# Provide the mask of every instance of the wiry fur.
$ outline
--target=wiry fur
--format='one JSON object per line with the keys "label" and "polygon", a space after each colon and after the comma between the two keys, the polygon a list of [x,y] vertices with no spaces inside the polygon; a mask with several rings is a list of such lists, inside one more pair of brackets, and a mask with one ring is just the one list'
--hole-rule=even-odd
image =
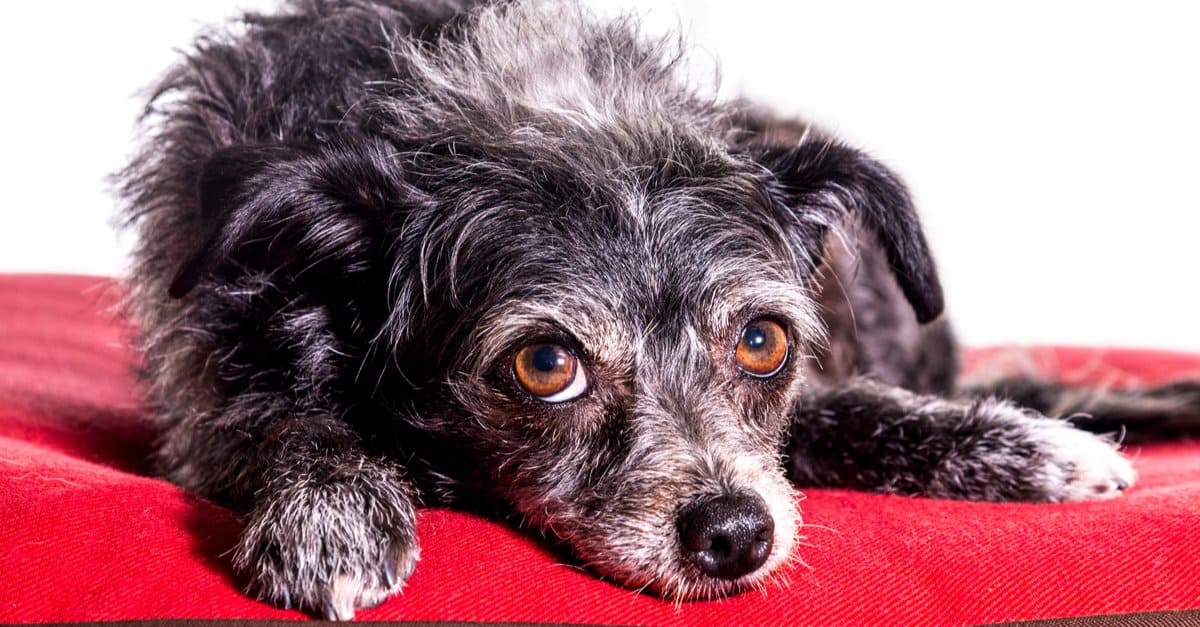
{"label": "wiry fur", "polygon": [[[413,512],[418,502],[458,504],[508,515],[564,545],[600,575],[675,599],[707,598],[761,585],[790,559],[799,520],[781,460],[799,482],[961,498],[1054,500],[1114,496],[1134,478],[1127,462],[1106,441],[1002,401],[956,401],[917,393],[950,395],[955,371],[953,338],[941,320],[942,292],[903,184],[879,163],[815,131],[737,103],[717,102],[688,80],[676,40],[645,38],[632,20],[599,21],[569,3],[388,0],[294,0],[274,16],[248,15],[234,30],[209,32],[154,91],[145,119],[143,149],[121,176],[126,219],[138,232],[130,303],[144,330],[148,394],[165,426],[158,462],[171,481],[246,511],[246,528],[232,563],[253,594],[342,619],[398,590],[418,559]],[[696,505],[721,498],[755,505],[770,522],[763,564],[738,576],[712,576],[687,555],[679,525]],[[547,404],[522,391],[511,375],[513,354],[540,340],[558,343],[577,354],[590,382],[586,394],[565,403]],[[760,380],[740,371],[731,356],[746,323],[764,316],[786,328],[792,353],[780,374]]]}

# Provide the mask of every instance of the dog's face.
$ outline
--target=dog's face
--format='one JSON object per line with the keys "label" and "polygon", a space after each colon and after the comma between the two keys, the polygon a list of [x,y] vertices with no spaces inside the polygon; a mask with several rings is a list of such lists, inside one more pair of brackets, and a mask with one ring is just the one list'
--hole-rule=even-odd
{"label": "dog's face", "polygon": [[[479,220],[461,244],[454,280],[465,301],[438,333],[455,341],[440,367],[443,392],[425,413],[441,414],[432,432],[455,434],[478,487],[509,503],[526,522],[566,541],[581,558],[602,574],[676,598],[706,597],[757,583],[789,558],[797,526],[792,490],[781,473],[780,454],[788,407],[800,384],[806,343],[820,333],[810,299],[799,286],[801,277],[755,169],[728,156],[705,155],[706,163],[679,164],[696,156],[675,154],[676,164],[635,170],[657,172],[655,179],[614,178],[585,189],[571,172],[556,173],[553,184],[524,181],[537,189],[509,190],[502,196],[524,200]],[[680,167],[678,178],[663,174]]]}
{"label": "dog's face", "polygon": [[473,186],[452,185],[430,193],[468,211],[440,222],[438,241],[425,240],[425,282],[455,296],[413,318],[430,321],[418,334],[448,339],[434,350],[436,393],[417,419],[436,437],[453,437],[453,451],[473,488],[508,503],[526,523],[564,541],[593,569],[624,584],[680,599],[707,598],[761,584],[791,557],[798,526],[793,490],[784,477],[780,457],[790,408],[803,385],[807,349],[823,331],[808,286],[831,215],[827,195],[840,186],[903,222],[912,218],[871,194],[904,194],[860,155],[824,143],[781,157],[766,150],[676,141],[674,148],[630,155],[621,168],[600,174],[576,163],[542,160],[529,175],[531,159],[492,155]]}

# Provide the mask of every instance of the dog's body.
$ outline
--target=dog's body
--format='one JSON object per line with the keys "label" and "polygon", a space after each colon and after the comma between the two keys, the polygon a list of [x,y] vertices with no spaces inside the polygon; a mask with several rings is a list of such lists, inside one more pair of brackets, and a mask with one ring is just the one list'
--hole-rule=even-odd
{"label": "dog's body", "polygon": [[[204,37],[188,61],[169,74],[152,100],[145,148],[122,176],[127,217],[140,232],[132,280],[134,310],[144,327],[149,396],[166,424],[158,462],[169,479],[247,512],[247,526],[233,563],[256,595],[343,619],[397,591],[417,561],[413,511],[417,502],[458,504],[507,514],[566,546],[599,574],[676,599],[710,597],[760,585],[790,559],[798,523],[790,481],[969,499],[1063,500],[1113,497],[1133,481],[1132,468],[1109,441],[1009,403],[955,390],[955,353],[934,268],[906,192],[877,162],[800,124],[701,96],[683,80],[677,50],[669,41],[647,42],[630,21],[598,22],[571,5],[536,3],[298,0],[279,16],[247,18],[242,34]],[[1133,418],[1179,418],[1200,396],[1186,385],[1145,395],[1102,395],[1085,398]],[[1050,385],[1009,381],[1005,385],[1040,410],[1071,411]]]}

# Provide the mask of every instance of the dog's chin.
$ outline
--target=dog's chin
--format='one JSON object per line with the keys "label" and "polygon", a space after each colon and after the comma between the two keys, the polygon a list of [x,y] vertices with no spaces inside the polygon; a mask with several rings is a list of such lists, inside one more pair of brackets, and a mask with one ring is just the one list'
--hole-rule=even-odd
{"label": "dog's chin", "polygon": [[761,590],[780,583],[789,563],[789,559],[783,558],[776,564],[768,563],[756,571],[733,580],[718,579],[704,575],[695,571],[681,579],[661,582],[653,593],[666,601],[683,602],[709,601],[737,595],[750,590]]}
{"label": "dog's chin", "polygon": [[[736,579],[722,579],[707,575],[681,555],[674,543],[665,548],[646,549],[643,554],[657,556],[637,562],[628,561],[628,552],[624,554],[627,559],[613,559],[614,553],[591,546],[586,548],[575,547],[575,552],[582,557],[589,570],[604,579],[612,581],[637,592],[652,595],[675,603],[711,600],[732,596],[751,590],[761,590],[778,583],[794,562],[793,554],[797,524],[794,516],[777,523],[772,552],[760,568]],[[627,551],[628,544],[621,549]]]}
{"label": "dog's chin", "polygon": [[691,565],[677,560],[677,567],[673,573],[662,573],[661,568],[652,573],[638,572],[612,573],[607,575],[620,582],[623,586],[639,592],[648,594],[677,603],[714,600],[737,595],[750,590],[761,590],[778,583],[791,562],[789,549],[788,553],[781,552],[779,557],[772,555],[771,559],[756,571],[735,579],[721,579],[707,576]]}

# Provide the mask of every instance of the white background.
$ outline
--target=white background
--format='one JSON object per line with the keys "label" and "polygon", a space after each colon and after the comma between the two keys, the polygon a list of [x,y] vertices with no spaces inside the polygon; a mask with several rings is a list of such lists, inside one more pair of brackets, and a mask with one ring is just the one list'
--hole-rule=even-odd
{"label": "white background", "polygon": [[[621,1],[593,1],[608,11],[618,4],[649,12],[650,29],[683,27],[702,56],[720,60],[725,93],[747,95],[789,113],[806,116],[879,157],[905,176],[915,194],[942,270],[952,316],[968,344],[1041,342],[1147,346],[1200,350],[1197,237],[1200,232],[1200,10],[1182,2],[915,2]],[[245,8],[272,6],[267,0],[121,0],[5,4],[0,22],[0,271],[40,271],[115,274],[123,267],[123,245],[112,233],[104,175],[118,168],[130,150],[132,125],[140,106],[135,93],[168,65],[199,27]]]}

